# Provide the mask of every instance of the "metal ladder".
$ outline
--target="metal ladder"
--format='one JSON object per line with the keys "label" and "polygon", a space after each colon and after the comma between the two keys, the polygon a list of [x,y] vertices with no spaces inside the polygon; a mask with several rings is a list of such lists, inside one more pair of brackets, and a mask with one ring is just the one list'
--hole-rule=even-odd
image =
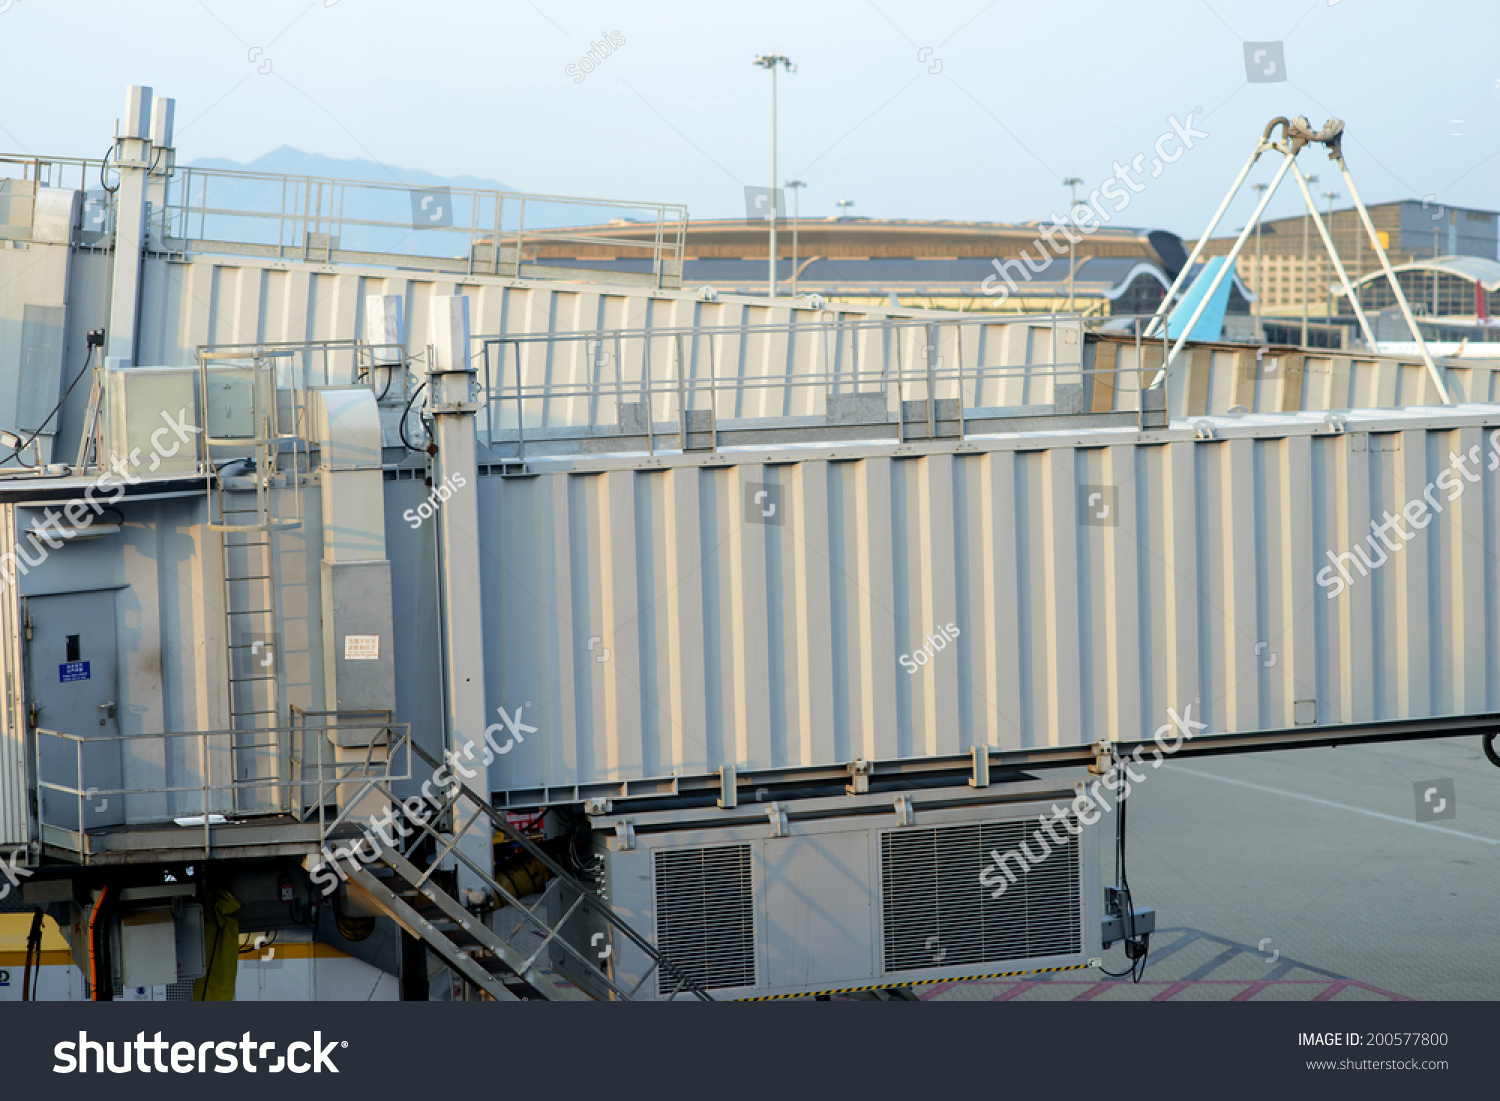
{"label": "metal ladder", "polygon": [[[414,829],[409,839],[366,831],[362,844],[379,855],[369,863],[356,858],[340,862],[354,889],[430,949],[467,982],[497,1000],[630,1000],[658,970],[674,981],[667,1000],[681,995],[712,1002],[712,997],[617,915],[590,887],[579,881],[508,821],[507,817],[461,783],[443,791],[422,818],[404,818]],[[540,863],[552,876],[540,896],[527,906],[461,851],[459,841],[473,828],[517,844],[525,854]],[[587,917],[601,920],[615,939],[627,941],[647,956],[651,964],[629,990],[592,953],[581,951],[567,936],[569,923]],[[492,929],[483,916],[470,911],[439,882],[441,867],[451,858],[462,862],[504,906],[497,914],[512,918],[507,934]],[[551,948],[560,950],[586,985],[575,985],[549,969]],[[324,853],[335,836],[351,837],[352,820],[342,814],[325,829]],[[369,780],[351,807],[374,790],[399,803],[385,780]],[[411,752],[435,772],[440,764],[412,743]],[[554,921],[549,915],[554,910],[563,915]]]}
{"label": "metal ladder", "polygon": [[[249,744],[234,745],[235,780],[266,779],[264,765],[277,772],[279,758],[269,743],[261,743],[257,732],[278,728],[280,709],[275,563],[272,536],[274,529],[268,527],[258,530],[225,530],[221,531],[222,580],[229,730],[251,733]],[[226,509],[226,520],[236,518],[236,512],[257,513],[258,508]],[[234,811],[270,811],[270,807],[235,806]],[[246,787],[247,795],[259,789]],[[257,776],[249,776],[253,764]]]}

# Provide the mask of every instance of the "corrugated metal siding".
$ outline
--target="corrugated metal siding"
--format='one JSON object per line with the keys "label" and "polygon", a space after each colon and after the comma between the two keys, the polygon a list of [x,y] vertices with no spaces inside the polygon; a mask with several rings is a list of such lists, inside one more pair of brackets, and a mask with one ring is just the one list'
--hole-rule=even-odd
{"label": "corrugated metal siding", "polygon": [[[149,258],[144,265],[140,363],[188,364],[198,344],[347,339],[362,335],[366,295],[401,294],[405,301],[409,350],[419,354],[425,344],[431,297],[459,293],[471,296],[471,331],[477,335],[597,332],[623,328],[655,330],[692,327],[793,326],[787,333],[683,337],[681,375],[690,380],[737,380],[741,387],[721,392],[716,409],[721,418],[823,415],[825,387],[787,384],[798,377],[827,372],[848,380],[856,369],[869,373],[860,388],[878,388],[881,366],[922,373],[924,330],[838,332],[831,312],[765,305],[755,299],[725,296],[715,303],[701,303],[693,292],[657,292],[625,286],[529,284],[479,276],[463,279],[404,271],[199,256],[180,264]],[[1420,360],[1352,354],[1276,355],[1257,361],[1254,350],[1186,349],[1172,371],[1170,408],[1175,416],[1219,415],[1240,404],[1251,412],[1394,407],[1433,404],[1439,400]],[[582,340],[520,345],[521,384],[554,391],[525,401],[526,427],[615,423],[614,401],[643,399],[648,357],[654,412],[662,420],[676,415],[677,350],[671,337],[594,347]],[[965,407],[1006,407],[1053,403],[1053,365],[1078,362],[1067,320],[1054,336],[1050,322],[984,318],[957,322],[956,315],[839,305],[838,314],[847,319],[930,317],[937,322],[935,366],[1037,368],[987,376],[964,386]],[[1117,345],[1113,409],[1135,410],[1142,376],[1149,381],[1162,360],[1161,348],[1147,341],[1138,371],[1133,341]],[[1495,360],[1447,368],[1448,385],[1456,401],[1488,401],[1500,396]],[[514,389],[516,351],[495,355],[492,384]],[[496,409],[496,432],[516,425],[516,404],[508,401]],[[938,383],[938,397],[957,398],[956,381]],[[903,394],[909,401],[927,397],[920,381]],[[707,408],[706,390],[693,398],[693,408]]]}
{"label": "corrugated metal siding", "polygon": [[[25,843],[27,826],[25,759],[30,755],[32,734],[25,713],[21,599],[29,595],[103,589],[116,592],[119,724],[121,735],[225,729],[228,724],[225,673],[226,622],[222,606],[223,576],[219,535],[205,528],[206,498],[196,497],[118,502],[112,506],[126,517],[123,531],[107,538],[80,541],[54,551],[12,581],[0,571],[0,640],[6,673],[3,739],[0,743],[0,846]],[[279,581],[278,625],[273,644],[287,703],[317,709],[323,700],[320,577],[322,535],[315,494],[304,496],[304,524],[274,533]],[[164,795],[166,787],[193,789],[202,779],[197,743],[173,738],[165,743],[131,743],[124,757],[124,787],[140,793],[124,797],[126,822],[147,822],[201,810],[201,799],[195,789]],[[220,742],[209,745],[211,775],[215,783],[268,777],[272,766],[265,751],[243,748],[229,762]],[[13,549],[17,531],[43,518],[43,508],[8,505],[0,512],[0,554]]]}
{"label": "corrugated metal siding", "polygon": [[[787,383],[823,371],[839,376],[834,388],[848,390],[854,369],[869,373],[860,388],[879,389],[881,368],[924,374],[924,330],[838,332],[832,319],[918,318],[944,323],[937,329],[935,364],[1016,368],[965,384],[965,407],[1004,407],[1053,403],[1053,363],[1075,364],[1077,351],[1067,345],[1068,321],[1054,334],[1050,322],[1014,320],[840,305],[837,314],[730,296],[705,304],[694,294],[599,284],[518,283],[482,275],[466,278],[381,268],[206,256],[179,261],[151,255],[143,263],[137,362],[148,365],[190,365],[199,345],[355,338],[363,333],[365,296],[373,294],[403,295],[410,352],[425,347],[431,297],[465,292],[472,300],[472,332],[483,335],[594,332],[618,328],[793,326],[790,333],[684,337],[682,374],[689,380],[733,380],[743,385],[720,392],[716,408],[719,418],[823,414],[826,387]],[[1410,405],[1435,401],[1424,372],[1416,361],[1335,355],[1286,358],[1281,377],[1255,378],[1253,354],[1196,347],[1174,367],[1171,408],[1176,417],[1223,413],[1237,403],[1254,412]],[[552,392],[526,401],[524,415],[528,428],[615,423],[615,400],[639,400],[645,379],[646,341],[600,349],[580,340],[522,345],[520,356],[522,383]],[[84,330],[104,324],[111,254],[75,251],[70,264],[42,264],[22,250],[2,250],[0,259],[0,331],[0,367],[19,356],[22,307],[27,303],[68,303],[66,364],[73,365]],[[675,417],[677,362],[672,339],[650,340],[650,376],[657,418]],[[1465,363],[1449,371],[1449,385],[1457,400],[1484,401],[1500,396],[1493,363]],[[1126,341],[1113,358],[1122,371],[1107,402],[1094,398],[1093,409],[1134,410],[1140,385],[1133,342]],[[66,455],[74,449],[88,391],[81,387],[70,397],[57,447]],[[514,388],[516,356],[510,351],[491,381]],[[496,431],[516,424],[516,403],[507,401],[496,409]],[[1147,341],[1142,358],[1148,379],[1162,359],[1160,348]],[[924,382],[916,381],[901,395],[911,401],[926,398]],[[938,383],[938,397],[958,397],[954,380]],[[14,399],[0,391],[0,420]],[[707,408],[705,392],[693,396],[692,408]]]}
{"label": "corrugated metal siding", "polygon": [[[190,365],[199,345],[341,339],[363,336],[365,296],[396,293],[404,298],[409,351],[420,354],[426,343],[431,298],[464,292],[471,298],[471,331],[477,336],[703,327],[794,326],[784,332],[707,337],[696,333],[682,337],[683,376],[690,380],[734,380],[750,384],[719,395],[720,417],[822,415],[824,387],[786,385],[801,374],[867,372],[862,388],[878,387],[882,364],[921,374],[923,330],[838,332],[833,313],[727,297],[705,304],[691,292],[656,292],[627,286],[527,284],[479,276],[462,280],[416,272],[196,256],[185,262],[145,260],[138,360],[141,364]],[[519,356],[523,387],[553,387],[554,395],[526,400],[525,424],[530,427],[614,422],[613,400],[638,400],[644,395],[647,363],[659,417],[674,416],[678,364],[674,338],[663,337],[595,348],[583,340],[521,345]],[[1054,361],[1051,327],[995,319],[944,326],[938,334],[936,358],[950,364],[1001,366]],[[1050,371],[986,378],[964,394],[968,404],[1016,405],[1052,402]],[[922,317],[921,312],[838,306],[836,315],[849,319]],[[507,349],[502,364],[497,353],[492,383],[514,389],[517,353]],[[1057,338],[1056,360],[1077,363],[1077,350]],[[512,402],[497,416],[496,431],[517,422]],[[592,383],[610,400],[591,406],[582,391]],[[950,382],[939,396],[957,397],[956,384]],[[706,390],[693,407],[707,408]],[[909,400],[926,396],[920,390],[904,394]]]}
{"label": "corrugated metal siding", "polygon": [[[974,454],[540,475],[529,479],[480,478],[491,706],[526,707],[540,733],[491,767],[495,790],[712,772],[725,763],[747,770],[965,752],[969,744],[1015,747],[1146,736],[1185,705],[1217,731],[1294,726],[1296,700],[1315,700],[1320,723],[1487,710],[1500,703],[1500,649],[1495,641],[1497,475],[1488,470],[1382,568],[1331,601],[1314,580],[1328,550],[1343,551],[1389,508],[1394,514],[1445,468],[1449,452],[1487,444],[1477,426],[1447,430],[1053,447]],[[752,482],[780,487],[784,526],[746,524],[743,496]],[[960,633],[913,676],[898,661],[951,621]],[[1118,526],[1081,523],[1088,487],[1113,487]]]}
{"label": "corrugated metal siding", "polygon": [[[1227,414],[1236,404],[1249,412],[1391,408],[1442,404],[1420,359],[1334,354],[1275,353],[1257,358],[1254,346],[1239,350],[1197,347],[1183,350],[1169,378],[1169,408],[1174,418]],[[1500,398],[1500,347],[1495,360],[1466,361],[1445,369],[1445,380],[1454,402],[1488,402]],[[1131,412],[1139,408],[1136,348],[1130,343],[1122,343],[1100,361],[1105,367],[1116,366],[1119,374],[1112,401],[1102,407]],[[1139,360],[1148,384],[1164,358],[1159,344],[1144,344]]]}

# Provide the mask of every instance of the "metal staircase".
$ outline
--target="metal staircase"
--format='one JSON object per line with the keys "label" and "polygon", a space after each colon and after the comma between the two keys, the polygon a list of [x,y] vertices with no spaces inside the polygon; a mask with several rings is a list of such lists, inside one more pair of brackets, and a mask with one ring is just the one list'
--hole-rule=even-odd
{"label": "metal staircase", "polygon": [[[362,845],[378,854],[374,861],[343,860],[351,888],[423,943],[471,985],[496,1000],[630,1000],[659,969],[675,981],[667,999],[685,996],[712,1002],[711,996],[619,917],[593,889],[580,882],[471,789],[457,783],[440,794],[421,818],[402,818],[411,835],[364,830]],[[474,828],[514,844],[551,874],[544,891],[522,902],[496,877],[463,854],[459,841]],[[652,964],[629,989],[615,981],[608,949],[601,960],[584,930],[596,929],[615,940],[627,940],[648,957]],[[492,923],[463,905],[447,888],[453,861],[462,862],[501,905]],[[357,835],[351,815],[341,814],[325,827],[324,851]],[[368,794],[375,791],[395,805],[400,802],[386,780],[369,779],[349,805],[369,806]],[[410,751],[435,773],[440,763],[413,744]],[[551,968],[555,961],[566,967],[571,982]]]}

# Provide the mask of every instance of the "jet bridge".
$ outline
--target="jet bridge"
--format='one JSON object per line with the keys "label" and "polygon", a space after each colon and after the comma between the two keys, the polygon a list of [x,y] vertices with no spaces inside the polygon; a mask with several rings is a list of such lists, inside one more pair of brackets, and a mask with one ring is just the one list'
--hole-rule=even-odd
{"label": "jet bridge", "polygon": [[[1140,960],[1152,918],[1122,891],[1099,890],[1105,842],[1087,796],[1128,758],[1473,735],[1495,760],[1500,652],[1486,625],[1497,618],[1500,431],[1491,363],[1168,341],[1147,320],[1106,328],[1077,317],[989,318],[700,296],[668,285],[565,284],[518,268],[472,224],[469,254],[433,273],[302,218],[292,239],[259,240],[194,189],[163,193],[163,210],[196,210],[198,232],[144,218],[135,254],[119,199],[171,188],[170,140],[136,103],[117,169],[141,185],[110,200],[115,249],[102,247],[42,160],[10,182],[1,270],[57,301],[44,316],[1,299],[0,361],[41,391],[17,392],[19,440],[0,478],[0,642],[9,690],[0,717],[0,845],[18,848],[29,895],[80,929],[114,922],[163,871],[208,891],[235,884],[263,908],[311,906],[325,884],[345,928],[383,916],[489,998],[784,997],[1092,965],[1119,940]],[[84,288],[131,284],[120,262],[139,254],[138,291],[98,355]],[[111,939],[85,933],[74,948],[108,964]]]}

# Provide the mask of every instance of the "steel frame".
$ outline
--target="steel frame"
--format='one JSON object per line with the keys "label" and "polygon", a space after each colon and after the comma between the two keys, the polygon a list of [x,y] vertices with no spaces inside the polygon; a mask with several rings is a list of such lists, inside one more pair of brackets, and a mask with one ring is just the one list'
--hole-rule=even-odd
{"label": "steel frame", "polygon": [[[1342,122],[1332,118],[1315,134],[1305,118],[1278,117],[1271,121],[1202,234],[1147,327],[1148,338],[1164,325],[1180,289],[1257,161],[1269,149],[1281,153],[1283,159],[1269,187],[1264,192],[1226,258],[1196,306],[1151,387],[1165,386],[1168,374],[1208,304],[1230,270],[1302,148],[1313,143],[1328,146],[1330,159],[1337,164],[1373,249],[1394,292],[1395,298],[1413,335],[1426,368],[1443,404],[1453,404],[1445,383],[1431,355],[1341,152]],[[1295,174],[1302,195],[1367,340],[1373,350],[1377,343],[1327,228],[1322,221],[1300,169]],[[1273,141],[1270,134],[1280,125],[1282,140]]]}

